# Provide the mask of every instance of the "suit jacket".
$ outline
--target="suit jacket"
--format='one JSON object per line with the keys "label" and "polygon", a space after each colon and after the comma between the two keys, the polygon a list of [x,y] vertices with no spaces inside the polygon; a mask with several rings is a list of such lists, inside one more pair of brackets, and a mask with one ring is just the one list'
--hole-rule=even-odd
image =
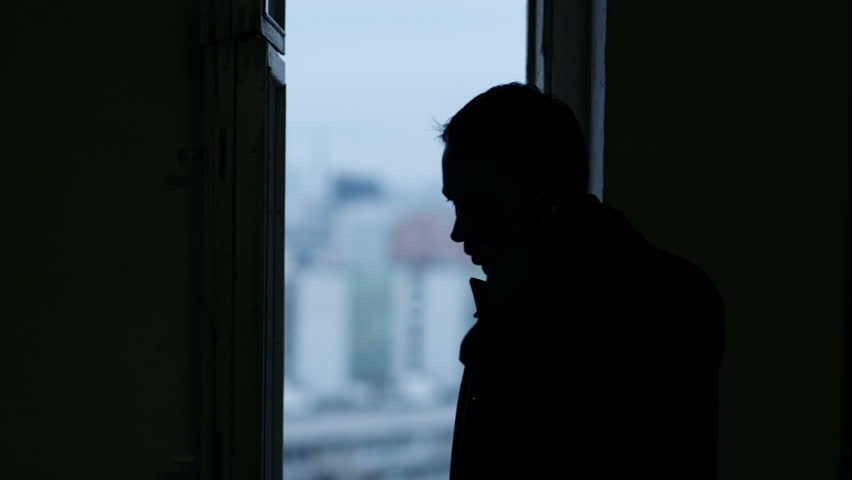
{"label": "suit jacket", "polygon": [[724,318],[721,298],[708,276],[688,261],[650,246],[620,213],[592,199],[569,213],[570,223],[557,234],[563,241],[558,252],[551,252],[552,273],[526,279],[511,298],[497,298],[489,292],[487,281],[470,279],[477,308],[477,321],[463,340],[459,358],[465,366],[458,402],[452,451],[451,480],[514,478],[653,479],[715,479],[717,475],[718,375],[724,344]]}

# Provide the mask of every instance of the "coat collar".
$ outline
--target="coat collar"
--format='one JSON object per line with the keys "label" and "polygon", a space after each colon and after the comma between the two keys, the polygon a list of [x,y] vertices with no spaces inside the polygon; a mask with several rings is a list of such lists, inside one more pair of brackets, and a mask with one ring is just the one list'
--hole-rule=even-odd
{"label": "coat collar", "polygon": [[462,341],[460,359],[466,366],[470,359],[478,356],[484,345],[503,339],[519,340],[532,328],[521,328],[515,321],[521,322],[560,312],[567,308],[572,296],[582,295],[582,287],[599,288],[600,284],[591,278],[606,278],[607,264],[615,262],[623,267],[625,259],[637,255],[637,249],[644,249],[648,244],[638,231],[633,228],[622,212],[603,205],[591,194],[587,200],[564,213],[566,218],[555,233],[560,240],[554,270],[557,275],[529,279],[523,283],[524,288],[511,298],[494,298],[488,287],[487,281],[472,277],[469,282],[476,308],[474,316],[478,320]]}

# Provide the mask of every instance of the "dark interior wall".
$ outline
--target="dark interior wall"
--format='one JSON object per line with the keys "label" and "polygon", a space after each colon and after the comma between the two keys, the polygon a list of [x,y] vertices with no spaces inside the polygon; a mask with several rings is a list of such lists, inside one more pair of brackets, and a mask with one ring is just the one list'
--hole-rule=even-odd
{"label": "dark interior wall", "polygon": [[834,479],[839,477],[843,336],[847,304],[849,112],[848,1],[699,2],[609,0],[607,32],[607,89],[604,192],[606,202],[624,210],[654,243],[694,260],[716,280],[727,307],[728,342],[722,370],[721,479]]}
{"label": "dark interior wall", "polygon": [[178,472],[195,468],[186,462],[198,454],[200,428],[197,420],[199,383],[196,254],[194,190],[169,184],[167,177],[187,174],[179,159],[179,150],[198,148],[201,140],[201,64],[196,1],[114,2],[85,0],[72,2],[15,2],[4,6],[2,87],[3,139],[0,146],[3,217],[3,300],[0,304],[3,400],[0,418],[4,446],[0,478],[158,478],[154,472]]}

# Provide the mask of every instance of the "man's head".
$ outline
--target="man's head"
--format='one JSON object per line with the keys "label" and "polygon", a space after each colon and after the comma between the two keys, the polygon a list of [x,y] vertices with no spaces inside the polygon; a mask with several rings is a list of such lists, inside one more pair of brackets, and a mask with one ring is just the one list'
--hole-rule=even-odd
{"label": "man's head", "polygon": [[474,98],[445,124],[441,135],[445,148],[442,164],[445,196],[456,205],[456,221],[451,237],[455,242],[462,242],[474,262],[486,266],[496,255],[504,255],[507,245],[516,250],[529,242],[536,234],[535,227],[543,215],[587,193],[589,170],[585,145],[579,125],[570,107],[530,86],[513,83],[494,87]]}

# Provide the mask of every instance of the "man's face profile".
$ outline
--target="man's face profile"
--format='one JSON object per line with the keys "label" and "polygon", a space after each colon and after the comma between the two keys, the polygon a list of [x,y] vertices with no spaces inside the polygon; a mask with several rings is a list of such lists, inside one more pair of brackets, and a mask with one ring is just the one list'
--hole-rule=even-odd
{"label": "man's face profile", "polygon": [[483,266],[483,270],[487,275],[496,258],[507,253],[506,246],[517,245],[521,240],[518,232],[511,232],[507,226],[519,226],[518,215],[514,210],[506,191],[501,192],[500,183],[492,169],[482,167],[481,163],[471,158],[462,158],[447,142],[442,159],[443,193],[454,204],[456,217],[453,229],[450,237],[453,241],[464,244],[464,252],[471,256],[472,263]]}

